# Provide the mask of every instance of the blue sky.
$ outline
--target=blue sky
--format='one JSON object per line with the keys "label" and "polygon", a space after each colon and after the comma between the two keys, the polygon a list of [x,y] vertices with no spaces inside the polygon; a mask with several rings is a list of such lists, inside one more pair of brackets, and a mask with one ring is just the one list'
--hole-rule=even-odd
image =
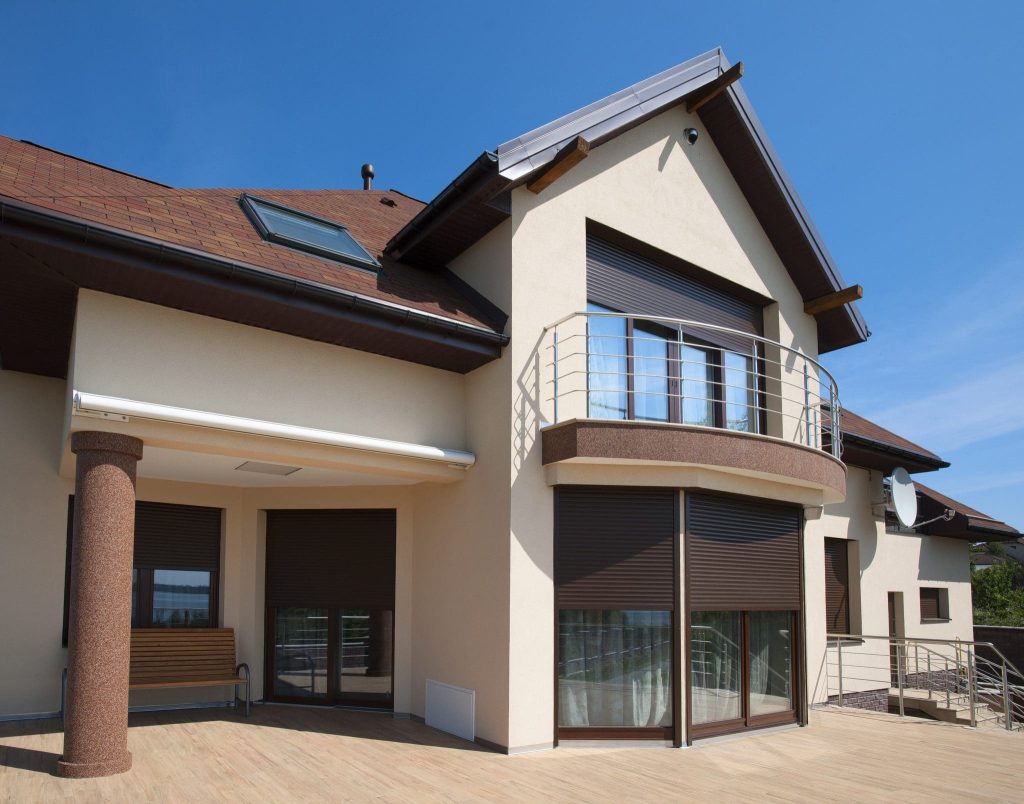
{"label": "blue sky", "polygon": [[798,2],[519,4],[402,3],[85,3],[6,0],[0,43],[7,67],[0,75],[0,132],[179,186],[356,187],[364,160],[377,166],[377,184],[428,199],[482,150],[719,44],[747,67],[743,83],[841,270],[867,290],[862,309],[874,334],[868,343],[827,356],[847,406],[934,450],[954,466],[920,479],[986,512],[1024,528],[1024,159],[1019,141],[1024,131],[1024,63],[1019,56],[1024,3],[876,3]]}

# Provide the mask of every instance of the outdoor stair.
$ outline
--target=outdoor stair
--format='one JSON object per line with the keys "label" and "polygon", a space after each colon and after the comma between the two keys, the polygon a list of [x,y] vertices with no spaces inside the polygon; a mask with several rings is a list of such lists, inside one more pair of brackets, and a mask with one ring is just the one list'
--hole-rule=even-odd
{"label": "outdoor stair", "polygon": [[[970,705],[967,694],[950,695],[948,706],[944,692],[933,692],[929,696],[929,691],[925,689],[904,688],[904,708],[915,709],[936,720],[961,725],[971,726]],[[976,705],[976,722],[978,727],[998,725],[998,714],[980,700]],[[899,704],[899,692],[897,688],[889,688],[889,705],[896,708]]]}

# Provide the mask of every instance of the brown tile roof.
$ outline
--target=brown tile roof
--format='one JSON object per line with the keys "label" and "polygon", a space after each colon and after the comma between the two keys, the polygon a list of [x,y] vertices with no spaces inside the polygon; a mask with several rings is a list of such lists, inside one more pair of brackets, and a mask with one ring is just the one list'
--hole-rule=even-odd
{"label": "brown tile roof", "polygon": [[[448,271],[414,268],[381,256],[388,240],[425,206],[422,202],[395,191],[187,189],[170,187],[28,143],[0,136],[0,195],[86,221],[238,262],[477,326],[498,330],[504,325],[493,310],[452,281]],[[237,200],[244,191],[341,223],[383,264],[377,274],[264,241],[242,211]]]}
{"label": "brown tile roof", "polygon": [[983,513],[926,486],[915,480],[915,486],[919,494],[929,498],[943,508],[948,508],[966,517],[968,521],[968,527],[975,530],[993,531],[1013,536],[1019,533],[1016,529],[1004,522],[994,519]]}
{"label": "brown tile roof", "polygon": [[845,408],[841,411],[841,430],[844,438],[848,436],[875,442],[914,454],[935,462],[944,463],[938,455],[905,438],[904,438]]}

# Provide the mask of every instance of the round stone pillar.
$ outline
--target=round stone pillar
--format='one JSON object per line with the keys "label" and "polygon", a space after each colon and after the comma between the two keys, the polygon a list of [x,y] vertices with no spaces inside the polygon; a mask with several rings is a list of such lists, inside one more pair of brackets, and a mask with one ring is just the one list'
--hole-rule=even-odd
{"label": "round stone pillar", "polygon": [[64,729],[64,753],[57,767],[61,776],[79,778],[112,775],[129,770],[132,760],[127,748],[128,696],[136,466],[143,453],[143,441],[127,435],[102,432],[74,432],[70,447],[77,457],[74,510],[74,534],[71,567],[67,690]]}

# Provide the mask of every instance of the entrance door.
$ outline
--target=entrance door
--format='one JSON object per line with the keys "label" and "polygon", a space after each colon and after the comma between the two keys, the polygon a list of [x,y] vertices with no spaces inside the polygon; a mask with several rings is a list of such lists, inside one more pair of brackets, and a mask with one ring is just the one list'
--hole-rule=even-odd
{"label": "entrance door", "polygon": [[890,657],[890,666],[891,686],[895,687],[899,686],[899,654],[894,639],[902,636],[902,629],[899,614],[902,601],[902,593],[888,592],[888,614],[890,645],[889,649]]}
{"label": "entrance door", "polygon": [[267,512],[267,635],[265,696],[272,701],[353,705],[391,708],[393,701],[394,584],[395,570],[395,512],[391,510],[301,510]]}

